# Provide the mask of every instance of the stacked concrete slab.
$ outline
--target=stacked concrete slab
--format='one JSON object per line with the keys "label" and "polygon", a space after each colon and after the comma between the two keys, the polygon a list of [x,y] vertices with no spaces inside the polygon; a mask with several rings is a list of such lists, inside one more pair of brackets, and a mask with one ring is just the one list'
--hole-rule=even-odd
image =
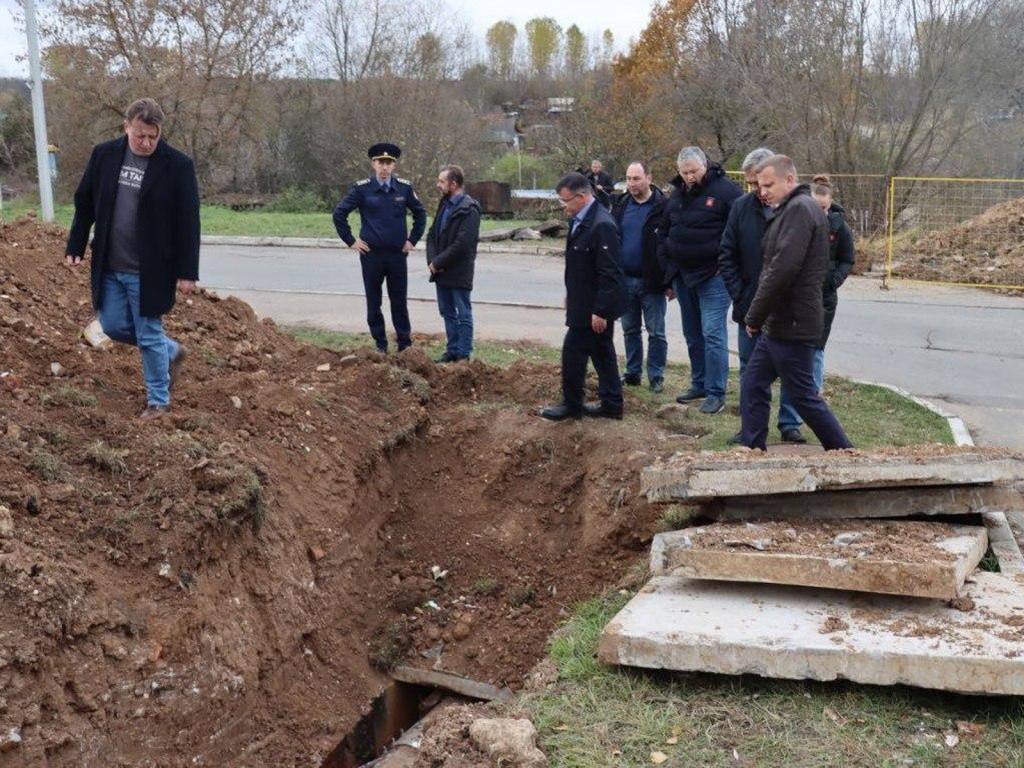
{"label": "stacked concrete slab", "polygon": [[[652,580],[603,631],[598,655],[607,663],[654,668],[816,680],[846,679],[873,684],[903,684],[962,692],[1024,695],[1024,564],[1019,545],[1024,533],[1024,505],[1018,487],[1024,477],[1024,459],[1002,451],[937,448],[904,452],[830,454],[801,457],[767,457],[749,454],[680,456],[645,469],[641,487],[651,501],[701,503],[712,524],[655,536],[651,556]],[[1000,565],[1000,573],[981,572],[977,567],[990,546]]]}

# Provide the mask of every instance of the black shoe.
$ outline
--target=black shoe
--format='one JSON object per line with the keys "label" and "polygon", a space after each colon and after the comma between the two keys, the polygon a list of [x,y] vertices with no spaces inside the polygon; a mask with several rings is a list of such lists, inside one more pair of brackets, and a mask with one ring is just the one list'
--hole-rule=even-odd
{"label": "black shoe", "polygon": [[379,346],[379,344],[376,348],[376,352],[383,354],[388,354],[388,347],[386,346]]}
{"label": "black shoe", "polygon": [[781,431],[781,438],[782,442],[794,444],[807,444],[807,439],[802,434],[799,428],[792,428]]}
{"label": "black shoe", "polygon": [[663,379],[657,378],[650,381],[649,388],[652,393],[659,394],[663,392],[664,388]]}
{"label": "black shoe", "polygon": [[738,431],[728,439],[727,444],[732,445],[742,445],[742,431]]}
{"label": "black shoe", "polygon": [[699,408],[699,412],[708,415],[714,415],[720,413],[725,407],[725,402],[724,398],[715,396],[708,396]]}
{"label": "black shoe", "polygon": [[705,398],[706,397],[706,393],[691,386],[687,391],[677,397],[676,402],[681,403],[685,403]]}
{"label": "black shoe", "polygon": [[563,404],[559,404],[544,407],[539,414],[542,418],[553,421],[560,421],[568,419],[580,419],[583,415],[582,411],[573,411]]}
{"label": "black shoe", "polygon": [[603,403],[584,404],[584,415],[588,417],[603,418],[618,420],[622,420],[623,416],[623,411],[621,407],[617,409],[608,407]]}
{"label": "black shoe", "polygon": [[435,362],[440,364],[455,362],[462,358],[460,358],[449,354],[446,352],[435,359]]}
{"label": "black shoe", "polygon": [[622,378],[622,384],[629,386],[639,386],[641,383],[641,376],[632,374],[625,374]]}

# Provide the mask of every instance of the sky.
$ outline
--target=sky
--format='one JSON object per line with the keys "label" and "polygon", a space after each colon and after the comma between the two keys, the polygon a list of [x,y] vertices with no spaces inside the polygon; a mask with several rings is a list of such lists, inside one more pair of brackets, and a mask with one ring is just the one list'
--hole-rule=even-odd
{"label": "sky", "polygon": [[[508,19],[521,28],[528,19],[538,16],[553,16],[565,29],[575,22],[588,37],[593,33],[600,34],[607,27],[615,34],[616,47],[623,51],[630,38],[636,38],[647,22],[655,0],[527,0],[447,0],[450,6],[468,19],[472,28],[482,37],[486,29],[496,21]],[[0,77],[27,77],[28,68],[24,58],[27,54],[26,40],[17,0],[0,0]],[[36,0],[39,6],[45,6],[45,0]]]}

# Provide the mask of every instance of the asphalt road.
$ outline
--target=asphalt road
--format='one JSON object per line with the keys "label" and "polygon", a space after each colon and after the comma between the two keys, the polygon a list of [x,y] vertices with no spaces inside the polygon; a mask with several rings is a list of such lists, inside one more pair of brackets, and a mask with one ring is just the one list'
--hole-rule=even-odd
{"label": "asphalt road", "polygon": [[[841,289],[840,304],[826,356],[827,372],[895,385],[945,406],[965,419],[979,443],[1024,449],[1024,300],[971,289],[901,283],[886,292],[875,279],[853,278]],[[365,331],[364,307],[358,257],[351,251],[340,249],[234,246],[203,246],[201,275],[203,286],[246,299],[260,314],[285,324],[305,323],[345,331]],[[479,255],[473,295],[477,337],[497,339],[535,339],[558,344],[562,336],[562,261],[559,257],[508,253],[488,253]],[[421,251],[410,256],[410,310],[415,331],[443,333]],[[669,347],[672,360],[686,359],[677,303],[669,308]],[[734,326],[731,347],[735,351]]]}

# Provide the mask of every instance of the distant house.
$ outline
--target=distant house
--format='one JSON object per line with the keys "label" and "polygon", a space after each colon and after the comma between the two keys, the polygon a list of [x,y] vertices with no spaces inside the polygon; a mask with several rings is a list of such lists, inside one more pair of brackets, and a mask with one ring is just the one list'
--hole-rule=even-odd
{"label": "distant house", "polygon": [[549,97],[547,100],[547,114],[551,115],[555,115],[567,113],[572,113],[576,99],[572,97]]}
{"label": "distant house", "polygon": [[515,115],[508,115],[502,114],[485,116],[485,141],[490,144],[501,146],[508,150],[516,150],[520,144],[520,138],[523,133]]}

